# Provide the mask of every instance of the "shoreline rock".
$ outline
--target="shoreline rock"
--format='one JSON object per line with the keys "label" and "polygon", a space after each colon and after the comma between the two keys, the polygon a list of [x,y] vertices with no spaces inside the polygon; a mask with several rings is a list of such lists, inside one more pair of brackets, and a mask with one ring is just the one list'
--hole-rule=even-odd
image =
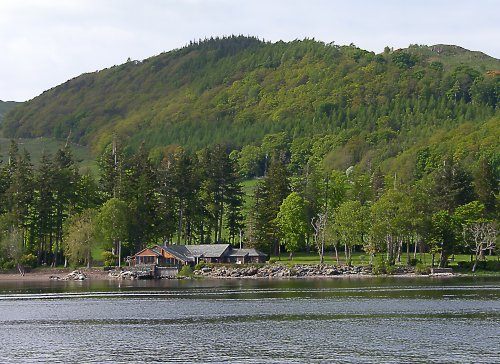
{"label": "shoreline rock", "polygon": [[66,277],[62,278],[61,277],[52,275],[50,276],[49,277],[50,280],[67,280],[82,281],[88,279],[88,277],[84,272],[77,270],[76,270],[66,275]]}
{"label": "shoreline rock", "polygon": [[[251,266],[239,267],[220,265],[222,266],[206,266],[193,272],[194,276],[212,278],[301,278],[320,277],[343,276],[347,275],[360,276],[374,276],[370,267],[354,266],[317,265],[299,264],[293,265],[276,264],[272,265],[265,265],[261,267]],[[411,267],[409,268],[397,268],[395,274],[404,274],[415,273]]]}

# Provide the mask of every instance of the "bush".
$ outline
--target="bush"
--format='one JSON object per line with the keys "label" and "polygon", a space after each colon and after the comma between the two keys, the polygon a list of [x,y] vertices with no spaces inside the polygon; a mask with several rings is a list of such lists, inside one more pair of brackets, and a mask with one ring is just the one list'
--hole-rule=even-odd
{"label": "bush", "polygon": [[272,258],[268,260],[269,265],[270,264],[272,264],[276,263],[277,260],[274,258]]}
{"label": "bush", "polygon": [[193,275],[193,271],[190,265],[184,265],[181,269],[178,274],[178,276],[183,277],[189,277]]}
{"label": "bush", "polygon": [[392,275],[396,273],[397,267],[394,265],[386,265],[386,273]]}
{"label": "bush", "polygon": [[416,274],[424,275],[429,273],[429,267],[421,263],[419,263],[415,265],[414,272]]}
{"label": "bush", "polygon": [[415,267],[418,263],[419,265],[419,259],[415,258],[411,258],[409,262],[409,265]]}
{"label": "bush", "polygon": [[104,266],[107,267],[111,267],[116,265],[116,262],[117,256],[112,253],[113,252],[108,251],[104,251],[102,254],[104,261]]}
{"label": "bush", "polygon": [[33,254],[29,253],[31,254],[26,254],[22,256],[20,260],[20,264],[25,267],[28,267],[35,268],[37,264],[37,257]]}
{"label": "bush", "polygon": [[197,264],[196,264],[194,269],[196,270],[200,270],[206,266],[206,263],[203,261],[201,261]]}
{"label": "bush", "polygon": [[381,274],[385,274],[387,272],[386,267],[386,263],[384,259],[383,258],[379,258],[375,260],[372,267],[372,273],[377,275]]}
{"label": "bush", "polygon": [[458,261],[457,264],[458,269],[465,270],[472,270],[473,264],[474,264],[473,262],[465,261]]}
{"label": "bush", "polygon": [[5,270],[10,270],[16,268],[16,265],[14,261],[12,260],[8,260],[3,263],[2,268]]}
{"label": "bush", "polygon": [[497,259],[496,261],[487,261],[486,263],[486,267],[485,269],[489,271],[500,271],[500,263]]}

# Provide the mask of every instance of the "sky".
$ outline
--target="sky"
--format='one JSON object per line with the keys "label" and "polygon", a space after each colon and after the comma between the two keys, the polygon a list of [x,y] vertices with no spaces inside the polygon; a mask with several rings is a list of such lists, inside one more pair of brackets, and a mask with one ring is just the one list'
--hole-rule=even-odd
{"label": "sky", "polygon": [[0,101],[24,101],[83,73],[94,71],[124,63],[127,59],[142,60],[160,53],[185,46],[189,41],[234,34],[252,35],[268,41],[289,40],[309,38],[341,45],[353,43],[360,48],[379,53],[386,47],[403,48],[411,44],[455,44],[471,50],[478,50],[500,59],[500,0],[419,0],[415,1],[393,0],[150,0],[0,0]]}

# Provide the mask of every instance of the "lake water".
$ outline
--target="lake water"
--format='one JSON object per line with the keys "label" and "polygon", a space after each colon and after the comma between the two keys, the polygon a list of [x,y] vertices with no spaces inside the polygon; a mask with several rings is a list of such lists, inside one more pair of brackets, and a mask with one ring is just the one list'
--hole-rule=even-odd
{"label": "lake water", "polygon": [[187,362],[269,363],[500,363],[500,278],[426,278],[393,278],[310,280],[204,280],[120,282],[114,281],[52,282],[0,282],[0,362],[27,363],[31,362],[72,363]]}

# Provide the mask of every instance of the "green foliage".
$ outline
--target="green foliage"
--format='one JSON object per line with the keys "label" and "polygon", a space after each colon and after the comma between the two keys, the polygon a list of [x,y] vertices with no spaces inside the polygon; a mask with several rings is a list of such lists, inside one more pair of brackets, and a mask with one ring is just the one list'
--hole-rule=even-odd
{"label": "green foliage", "polygon": [[[477,262],[476,272],[478,270],[480,270],[493,272],[497,272],[500,271],[500,263],[496,260],[482,260]],[[458,263],[457,261],[457,266],[458,270],[466,272],[471,272],[474,265],[474,262],[464,261],[459,261]]]}
{"label": "green foliage", "polygon": [[184,265],[178,273],[178,276],[183,277],[190,277],[193,275],[193,271],[190,265]]}
{"label": "green foliage", "polygon": [[388,264],[385,269],[386,269],[386,273],[390,275],[392,275],[396,273],[397,269],[398,268],[394,265]]}
{"label": "green foliage", "polygon": [[5,102],[0,100],[0,125],[1,125],[4,115],[17,106],[21,104],[22,103],[10,101]]}
{"label": "green foliage", "polygon": [[196,270],[200,270],[206,266],[206,263],[203,261],[201,261],[195,265],[194,269]]}
{"label": "green foliage", "polygon": [[387,273],[387,264],[384,258],[382,257],[377,257],[373,263],[372,266],[372,273],[376,275],[385,274]]}
{"label": "green foliage", "polygon": [[[415,47],[383,55],[377,55],[352,46],[341,47],[312,40],[268,43],[249,37],[233,37],[209,39],[141,61],[127,63],[77,77],[13,109],[5,118],[4,129],[7,136],[48,137],[66,137],[72,129],[72,139],[82,144],[91,144],[93,151],[102,151],[115,134],[136,150],[145,139],[147,149],[179,144],[192,151],[217,143],[228,144],[239,148],[262,141],[263,154],[287,150],[287,159],[292,148],[293,169],[320,149],[310,141],[334,135],[335,142],[331,160],[344,169],[355,163],[368,163],[367,156],[384,160],[432,134],[424,125],[436,130],[449,128],[464,120],[477,121],[493,115],[498,101],[498,74],[486,72],[498,69],[498,60],[481,54],[447,46]],[[246,172],[249,176],[256,172],[254,163]],[[307,137],[299,146],[291,139]]]}
{"label": "green foliage", "polygon": [[414,266],[412,267],[418,266],[416,265],[420,263],[419,259],[413,258],[411,258],[409,262],[409,266]]}
{"label": "green foliage", "polygon": [[431,241],[432,251],[440,254],[440,259],[439,266],[445,266],[447,262],[447,258],[452,252],[457,241],[457,221],[448,211],[442,210],[432,214],[431,231]]}
{"label": "green foliage", "polygon": [[[394,263],[404,249],[426,241],[444,264],[448,254],[469,249],[460,226],[479,216],[493,220],[498,218],[500,166],[498,100],[498,60],[451,46],[411,46],[407,49],[376,55],[351,45],[342,47],[309,40],[270,44],[248,37],[230,37],[221,39],[210,39],[139,62],[131,62],[96,73],[81,75],[8,112],[3,130],[10,136],[45,136],[45,138],[19,141],[31,152],[24,152],[12,141],[0,138],[0,217],[4,262],[12,262],[29,253],[37,253],[38,264],[61,264],[67,256],[76,263],[91,259],[78,251],[79,244],[68,245],[69,235],[63,235],[63,225],[70,227],[89,209],[100,210],[102,240],[107,250],[119,240],[126,241],[125,254],[131,254],[147,245],[166,242],[204,243],[233,242],[242,230],[246,244],[277,253],[284,236],[290,251],[312,241],[311,220],[322,214],[327,221],[323,236],[326,245],[345,245],[347,263],[352,249],[362,245],[366,254],[385,253],[388,262]],[[98,183],[90,172],[80,173],[78,161],[88,157],[88,148],[62,146],[52,137],[66,138],[71,130],[71,139],[90,146],[100,154]],[[291,214],[301,222],[277,218],[284,200],[294,190],[303,206]],[[100,250],[102,244],[89,244],[84,252]],[[257,178],[240,185],[240,177]]]}
{"label": "green foliage", "polygon": [[306,207],[304,202],[300,195],[296,192],[291,192],[283,201],[280,207],[280,209],[277,215],[277,222],[285,240],[285,247],[288,252],[292,252],[296,251],[303,246],[308,229],[308,222],[306,212]]}
{"label": "green foliage", "polygon": [[417,263],[415,266],[414,270],[415,274],[423,275],[428,274],[429,274],[429,267],[421,263]]}
{"label": "green foliage", "polygon": [[20,260],[20,264],[25,267],[28,267],[35,268],[37,264],[37,258],[34,254],[30,253],[22,256],[21,256]]}
{"label": "green foliage", "polygon": [[75,266],[81,263],[85,263],[89,267],[91,264],[91,253],[92,247],[98,243],[99,237],[96,220],[97,211],[89,209],[74,216],[66,222],[65,241],[64,239],[66,256],[68,256],[71,264]]}
{"label": "green foliage", "polygon": [[100,233],[104,239],[108,247],[117,242],[126,240],[128,236],[128,225],[130,213],[126,203],[116,198],[111,198],[102,205],[97,216],[97,222]]}
{"label": "green foliage", "polygon": [[115,266],[117,257],[116,255],[109,251],[103,251],[102,253],[102,257],[104,261],[104,266],[106,267],[110,267]]}

